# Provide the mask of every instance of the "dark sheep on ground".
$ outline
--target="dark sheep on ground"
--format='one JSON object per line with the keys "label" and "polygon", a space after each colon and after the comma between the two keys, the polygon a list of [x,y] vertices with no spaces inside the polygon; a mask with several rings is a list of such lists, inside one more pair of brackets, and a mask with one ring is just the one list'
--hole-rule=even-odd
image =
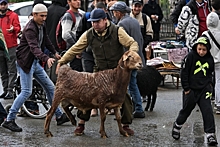
{"label": "dark sheep on ground", "polygon": [[118,63],[118,66],[114,69],[106,70],[94,73],[79,72],[72,70],[69,66],[65,65],[61,66],[59,70],[58,75],[55,92],[53,103],[47,114],[44,127],[44,132],[47,137],[53,136],[49,129],[51,119],[58,105],[62,102],[62,106],[68,117],[74,126],[76,124],[76,120],[72,115],[69,109],[69,103],[75,106],[84,113],[88,110],[95,108],[99,108],[100,112],[101,123],[100,128],[100,132],[102,139],[107,137],[104,127],[104,122],[106,118],[105,108],[109,109],[114,109],[114,113],[117,121],[120,133],[125,136],[128,136],[127,132],[123,130],[121,123],[120,108],[124,102],[127,91],[127,89],[130,79],[131,71],[134,69],[138,69],[142,68],[142,61],[140,57],[136,52],[132,51],[126,51]]}
{"label": "dark sheep on ground", "polygon": [[145,111],[149,111],[148,110],[150,106],[150,111],[153,111],[156,101],[157,96],[157,92],[159,84],[161,83],[162,77],[160,74],[154,67],[150,66],[146,66],[139,70],[138,69],[137,76],[137,83],[140,93],[142,97],[143,98],[147,96],[148,98],[147,103],[145,109]]}

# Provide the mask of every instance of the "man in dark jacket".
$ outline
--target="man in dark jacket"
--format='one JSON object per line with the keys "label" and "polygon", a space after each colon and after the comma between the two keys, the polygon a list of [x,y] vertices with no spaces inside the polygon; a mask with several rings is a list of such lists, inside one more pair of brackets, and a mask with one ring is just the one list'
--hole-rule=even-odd
{"label": "man in dark jacket", "polygon": [[[20,132],[23,130],[15,122],[16,115],[23,104],[32,94],[33,77],[38,81],[45,91],[49,102],[51,105],[53,100],[54,92],[54,85],[42,67],[39,63],[39,61],[47,63],[50,68],[56,59],[50,58],[45,54],[43,52],[45,46],[54,54],[56,58],[60,59],[60,57],[57,53],[48,36],[46,33],[45,21],[47,16],[47,7],[42,4],[36,4],[32,10],[33,14],[33,19],[30,20],[25,27],[21,38],[20,43],[16,51],[17,61],[17,69],[20,74],[21,92],[14,101],[12,105],[6,120],[2,125],[4,127],[14,132]],[[70,120],[66,116],[58,107],[55,113],[56,117],[57,125],[60,125]]]}
{"label": "man in dark jacket", "polygon": [[6,44],[10,58],[10,60],[5,56],[4,49],[2,48],[0,48],[0,75],[2,82],[3,92],[0,96],[0,98],[11,99],[13,99],[13,94],[12,94],[14,83],[17,77],[16,62],[16,57],[15,53],[17,45],[17,35],[20,31],[21,29],[18,17],[18,15],[14,12],[8,9],[8,0],[0,0],[0,27],[4,36]]}
{"label": "man in dark jacket", "polygon": [[[119,26],[123,27],[128,34],[132,37],[134,38],[134,40],[138,42],[139,49],[138,53],[142,59],[143,65],[145,65],[145,63],[142,51],[143,45],[143,38],[141,33],[141,29],[138,21],[127,14],[128,13],[131,11],[129,7],[128,8],[125,2],[121,2],[119,1],[110,7],[110,10],[112,10],[114,15],[117,20],[118,18],[118,26]],[[131,76],[129,84],[129,91],[132,98],[132,100],[134,104],[134,108],[135,112],[133,114],[134,118],[144,118],[145,116],[145,114],[142,107],[142,102],[141,97],[137,84],[136,75],[137,77],[137,70],[132,70]]]}
{"label": "man in dark jacket", "polygon": [[66,5],[67,5],[67,1],[65,0],[52,0],[52,6],[51,4],[48,8],[48,12],[46,21],[46,25],[47,33],[50,39],[56,50],[57,51],[59,51],[56,41],[56,28],[58,23],[60,19],[64,14],[67,10]]}
{"label": "man in dark jacket", "polygon": [[[66,5],[67,5],[67,1],[65,0],[52,0],[52,6],[51,4],[48,8],[48,12],[46,21],[46,25],[47,33],[50,39],[56,50],[56,51],[61,52],[58,47],[57,45],[56,38],[56,28],[58,23],[60,19],[64,14],[67,10]],[[56,63],[58,62],[55,62],[51,68],[46,67],[46,69],[47,73],[51,79],[55,84],[57,77],[55,73]]]}
{"label": "man in dark jacket", "polygon": [[160,6],[158,6],[160,5],[156,3],[156,0],[149,0],[147,4],[145,4],[142,10],[142,13],[144,13],[148,15],[151,19],[152,28],[154,33],[153,38],[154,41],[158,41],[159,39],[159,35],[161,23],[160,22],[163,18],[163,14]]}
{"label": "man in dark jacket", "polygon": [[186,40],[186,46],[191,50],[198,37],[200,37],[201,36],[203,32],[207,30],[206,19],[207,15],[212,11],[211,9],[209,0],[190,0],[182,9],[181,13],[178,19],[178,23],[176,28],[175,29],[176,34],[179,35],[180,33],[184,33]]}
{"label": "man in dark jacket", "polygon": [[170,16],[170,18],[172,21],[175,27],[177,26],[179,16],[181,12],[183,6],[184,6],[190,1],[188,0],[181,0],[179,1],[178,1],[177,5],[173,11]]}
{"label": "man in dark jacket", "polygon": [[[130,50],[138,52],[138,45],[136,41],[125,32],[123,28],[116,26],[108,20],[107,21],[107,16],[103,9],[97,8],[92,11],[90,17],[89,21],[92,21],[92,25],[93,27],[84,33],[82,35],[78,41],[66,52],[58,62],[57,69],[58,72],[60,66],[67,63],[73,59],[76,55],[82,53],[84,49],[90,45],[92,49],[96,64],[94,68],[97,72],[98,71],[115,68],[117,65],[119,60],[123,54],[124,50],[123,45]],[[121,110],[122,115],[121,120],[122,125],[123,123],[123,129],[130,135],[134,135],[134,131],[129,128],[129,126],[132,122],[132,104],[130,96],[127,94]],[[82,111],[78,111],[77,116],[80,120],[78,126],[74,132],[77,135],[82,135],[84,131],[85,127],[85,121],[88,121],[90,118],[90,114],[91,110],[88,110],[85,115]],[[100,42],[102,44],[100,47]]]}

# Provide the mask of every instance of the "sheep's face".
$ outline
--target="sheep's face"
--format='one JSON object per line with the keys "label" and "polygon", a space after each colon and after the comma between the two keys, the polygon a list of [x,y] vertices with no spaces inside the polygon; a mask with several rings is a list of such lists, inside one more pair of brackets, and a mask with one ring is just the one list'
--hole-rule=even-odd
{"label": "sheep's face", "polygon": [[143,66],[141,58],[138,54],[139,53],[137,53],[133,51],[129,51],[125,52],[122,58],[124,64],[123,67],[126,67],[130,69],[141,69]]}

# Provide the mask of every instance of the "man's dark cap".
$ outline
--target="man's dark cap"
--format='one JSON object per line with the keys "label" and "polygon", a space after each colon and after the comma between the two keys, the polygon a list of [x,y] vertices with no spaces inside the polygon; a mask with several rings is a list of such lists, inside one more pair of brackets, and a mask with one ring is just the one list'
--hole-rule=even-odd
{"label": "man's dark cap", "polygon": [[132,3],[133,5],[138,4],[143,5],[143,0],[132,0]]}
{"label": "man's dark cap", "polygon": [[104,10],[99,8],[94,9],[91,13],[90,18],[86,21],[92,21],[92,22],[101,20],[102,19],[107,18],[107,16]]}

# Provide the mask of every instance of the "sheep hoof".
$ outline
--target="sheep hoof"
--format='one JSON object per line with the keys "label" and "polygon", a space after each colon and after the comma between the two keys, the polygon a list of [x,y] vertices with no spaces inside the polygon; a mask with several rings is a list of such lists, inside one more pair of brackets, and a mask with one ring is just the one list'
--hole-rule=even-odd
{"label": "sheep hoof", "polygon": [[128,133],[126,131],[122,130],[121,132],[120,130],[120,134],[126,137],[129,137]]}
{"label": "sheep hoof", "polygon": [[128,133],[127,133],[123,136],[128,137],[129,137]]}
{"label": "sheep hoof", "polygon": [[103,135],[103,136],[100,137],[104,139],[108,138],[108,136],[107,135]]}
{"label": "sheep hoof", "polygon": [[[108,138],[108,137],[105,132],[100,133],[101,134],[101,138],[104,138],[105,139]],[[100,131],[101,132],[101,131]]]}
{"label": "sheep hoof", "polygon": [[43,134],[46,134],[46,137],[53,137],[52,133],[49,131],[47,131]]}

